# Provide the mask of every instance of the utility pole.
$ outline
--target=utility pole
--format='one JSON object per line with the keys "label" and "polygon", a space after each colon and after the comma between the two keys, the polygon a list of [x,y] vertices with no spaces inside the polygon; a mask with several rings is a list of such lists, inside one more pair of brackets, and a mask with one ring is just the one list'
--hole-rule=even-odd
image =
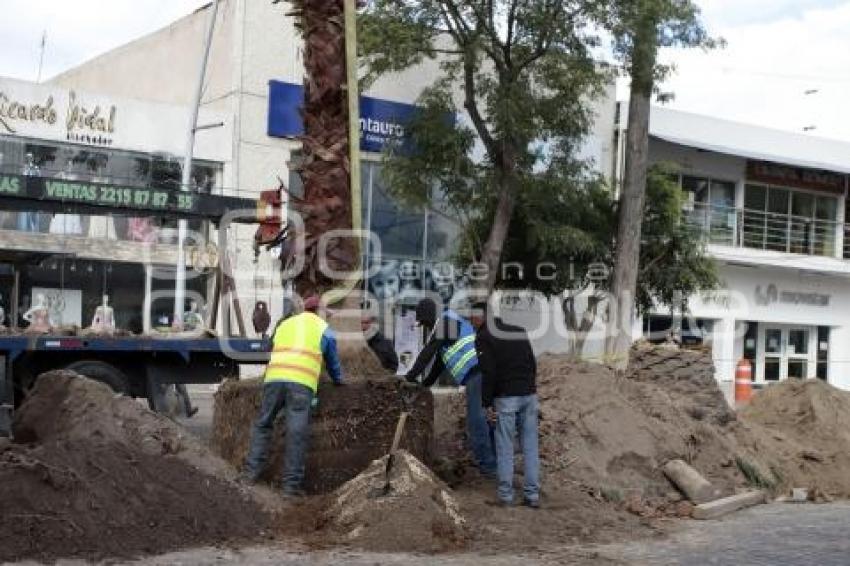
{"label": "utility pole", "polygon": [[[208,20],[198,79],[191,109],[182,174],[180,190],[185,191],[190,190],[194,143],[197,129],[197,120],[203,91],[206,69],[210,51],[218,8],[220,0],[213,0]],[[178,252],[176,276],[173,327],[177,330],[183,330],[183,317],[185,304],[186,267],[185,244],[188,228],[188,220],[180,219],[178,225]]]}
{"label": "utility pole", "polygon": [[41,80],[43,67],[44,56],[46,48],[46,30],[44,30],[42,36],[40,46],[40,55],[38,69],[37,78],[36,82],[40,84]]}

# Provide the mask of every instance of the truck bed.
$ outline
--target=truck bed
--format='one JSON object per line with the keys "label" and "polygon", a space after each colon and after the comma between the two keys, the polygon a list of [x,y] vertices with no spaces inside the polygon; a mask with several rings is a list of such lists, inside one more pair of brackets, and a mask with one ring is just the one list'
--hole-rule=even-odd
{"label": "truck bed", "polygon": [[269,341],[265,339],[233,338],[190,338],[178,337],[156,338],[144,336],[116,337],[94,336],[90,337],[41,335],[37,336],[17,335],[0,336],[0,351],[13,359],[24,352],[89,351],[94,352],[169,352],[189,355],[193,353],[233,351],[239,358],[246,357],[239,363],[266,363],[268,357],[262,353],[269,351]]}

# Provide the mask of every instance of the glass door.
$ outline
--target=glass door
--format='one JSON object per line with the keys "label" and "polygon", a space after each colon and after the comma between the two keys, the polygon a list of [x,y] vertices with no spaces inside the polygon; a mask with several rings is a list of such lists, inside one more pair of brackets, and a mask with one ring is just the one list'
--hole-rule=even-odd
{"label": "glass door", "polygon": [[810,365],[809,356],[810,348],[809,344],[811,332],[808,328],[791,328],[787,330],[788,336],[787,341],[785,366],[787,378],[806,379],[809,377],[809,369]]}
{"label": "glass door", "polygon": [[775,382],[789,378],[798,379],[807,379],[814,376],[817,362],[813,355],[812,337],[816,335],[813,327],[783,326],[776,325],[772,326],[766,326],[760,332],[760,352],[763,361],[761,375],[757,375],[758,381]]}
{"label": "glass door", "polygon": [[763,343],[764,361],[762,365],[763,369],[763,381],[775,382],[782,379],[782,330],[779,328],[765,328],[763,332]]}

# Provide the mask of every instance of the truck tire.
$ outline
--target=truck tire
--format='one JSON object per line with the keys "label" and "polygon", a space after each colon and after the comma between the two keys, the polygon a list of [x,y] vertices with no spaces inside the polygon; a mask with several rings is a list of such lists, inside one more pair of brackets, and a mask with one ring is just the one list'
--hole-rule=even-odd
{"label": "truck tire", "polygon": [[109,386],[116,392],[125,395],[130,395],[130,387],[129,380],[125,374],[114,366],[104,362],[93,360],[82,360],[69,364],[66,369],[94,380],[99,381]]}

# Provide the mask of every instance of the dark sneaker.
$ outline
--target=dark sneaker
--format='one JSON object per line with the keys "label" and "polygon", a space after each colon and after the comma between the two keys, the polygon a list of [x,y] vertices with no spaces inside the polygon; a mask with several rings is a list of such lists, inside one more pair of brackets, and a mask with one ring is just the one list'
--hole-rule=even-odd
{"label": "dark sneaker", "polygon": [[523,501],[523,505],[530,508],[535,509],[539,509],[540,507],[540,503],[539,499],[532,500],[530,499],[526,499]]}
{"label": "dark sneaker", "polygon": [[198,407],[194,407],[190,409],[187,415],[187,418],[190,418],[194,416],[199,410],[199,408]]}

